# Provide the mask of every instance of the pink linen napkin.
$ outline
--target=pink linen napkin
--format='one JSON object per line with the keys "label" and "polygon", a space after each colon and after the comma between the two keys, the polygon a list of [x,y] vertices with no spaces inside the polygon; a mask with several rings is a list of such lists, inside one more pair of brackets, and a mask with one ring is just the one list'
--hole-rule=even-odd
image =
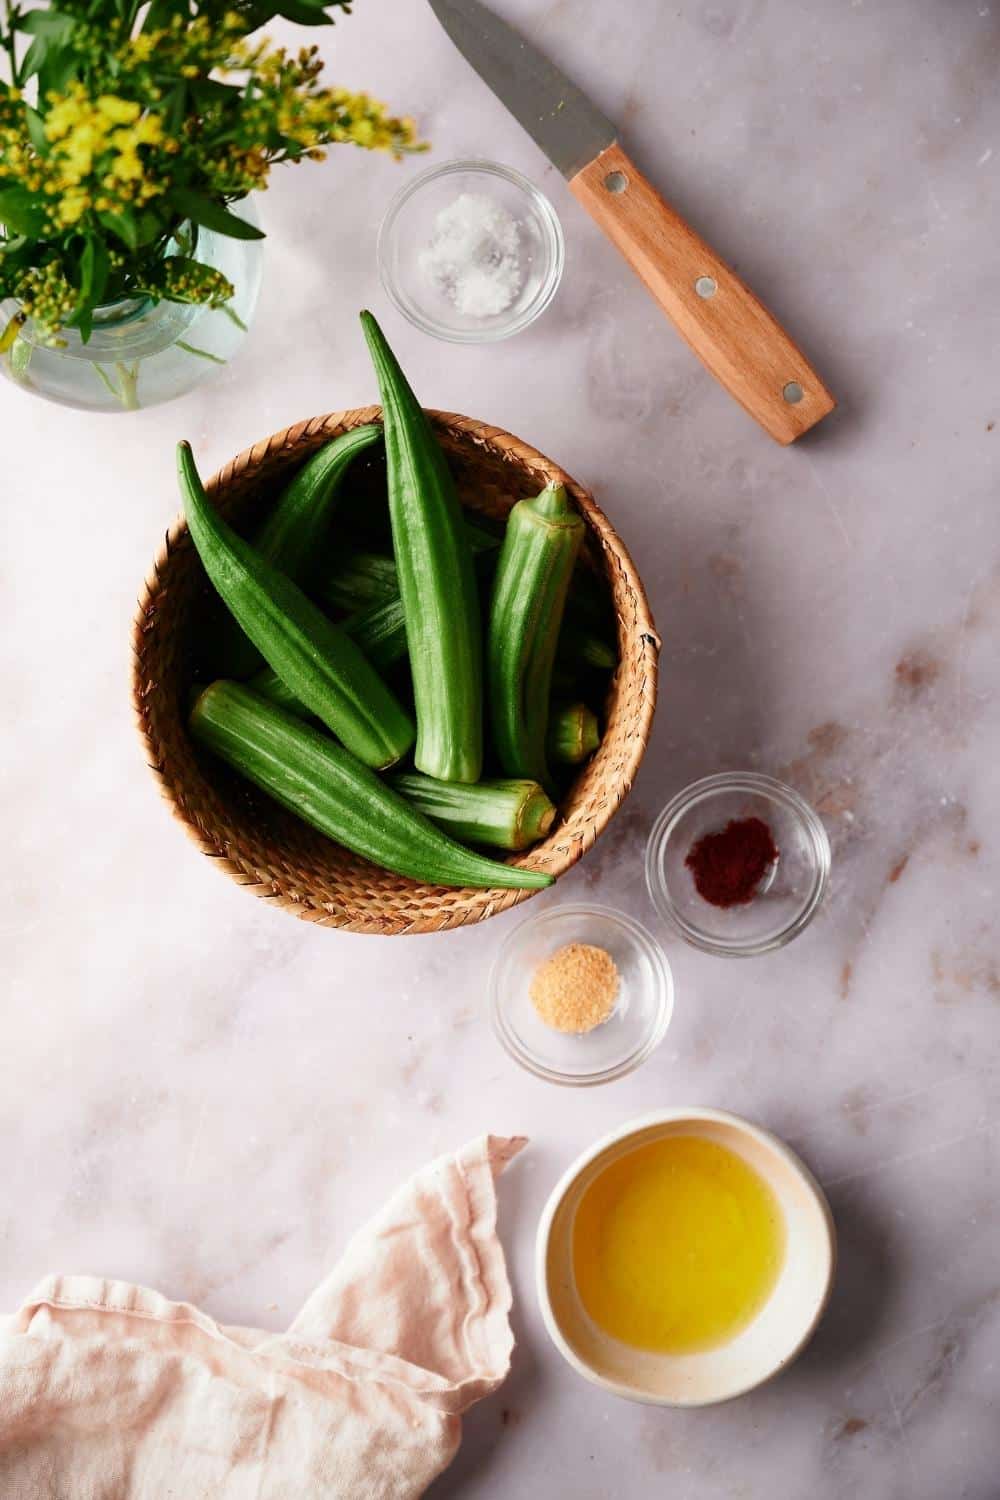
{"label": "pink linen napkin", "polygon": [[197,1309],[136,1285],[82,1276],[50,1276],[11,1319],[0,1320],[0,1497],[9,1500],[346,1500],[406,1500],[420,1495],[453,1458],[460,1441],[461,1411],[498,1387],[508,1371],[513,1340],[508,1321],[511,1294],[496,1228],[495,1178],[525,1141],[487,1136],[421,1170],[351,1242],[338,1265],[312,1295],[285,1334],[219,1325]]}

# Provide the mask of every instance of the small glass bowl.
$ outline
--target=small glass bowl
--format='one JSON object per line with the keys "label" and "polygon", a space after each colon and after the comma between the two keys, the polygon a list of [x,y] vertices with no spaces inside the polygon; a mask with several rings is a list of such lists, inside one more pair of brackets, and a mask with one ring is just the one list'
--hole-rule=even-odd
{"label": "small glass bowl", "polygon": [[[519,924],[505,939],[494,963],[490,979],[490,1004],[493,1029],[508,1053],[529,1072],[554,1083],[577,1086],[595,1085],[620,1078],[640,1065],[663,1040],[673,1011],[673,983],[670,968],[658,943],[645,928],[622,912],[589,903],[556,906]],[[537,1014],[528,989],[538,965],[558,949],[574,942],[603,947],[614,959],[621,981],[616,1005],[609,1019],[586,1034],[566,1034],[549,1027]]]}
{"label": "small glass bowl", "polygon": [[[561,225],[548,199],[522,174],[506,166],[479,159],[459,159],[429,169],[405,185],[390,203],[379,230],[376,255],[382,284],[393,303],[416,327],[438,338],[460,344],[502,340],[527,327],[552,300],[561,278],[564,261],[564,243]],[[480,318],[461,313],[423,271],[419,259],[434,235],[436,216],[462,193],[485,195],[508,211],[518,222],[523,279],[519,294],[508,308],[498,314]]]}
{"label": "small glass bowl", "polygon": [[[724,773],[693,782],[664,807],[649,836],[646,853],[646,881],[655,909],[692,945],[718,955],[739,957],[760,954],[785,946],[808,925],[822,901],[828,881],[832,854],[825,828],[815,812],[795,790],[772,778],[754,773]],[[700,896],[685,861],[693,845],[705,834],[722,830],[730,821],[756,816],[768,824],[780,855],[755,896],[748,904],[725,908],[715,907]]]}

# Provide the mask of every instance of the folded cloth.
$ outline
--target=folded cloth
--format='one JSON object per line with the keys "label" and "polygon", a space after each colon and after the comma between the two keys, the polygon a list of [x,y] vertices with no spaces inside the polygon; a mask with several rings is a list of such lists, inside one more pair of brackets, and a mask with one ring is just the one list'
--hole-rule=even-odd
{"label": "folded cloth", "polygon": [[496,1226],[495,1178],[525,1141],[487,1136],[419,1171],[351,1242],[340,1263],[315,1291],[284,1335],[219,1325],[196,1308],[135,1285],[83,1276],[48,1277],[14,1316],[0,1322],[0,1495],[5,1500],[348,1500],[405,1500],[420,1495],[453,1458],[460,1440],[461,1412],[502,1383],[514,1344],[508,1321],[511,1294]]}

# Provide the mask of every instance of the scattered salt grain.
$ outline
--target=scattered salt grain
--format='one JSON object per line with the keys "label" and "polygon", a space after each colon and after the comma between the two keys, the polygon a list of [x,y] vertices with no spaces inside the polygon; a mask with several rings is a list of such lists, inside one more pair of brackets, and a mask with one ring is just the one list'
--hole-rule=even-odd
{"label": "scattered salt grain", "polygon": [[513,304],[522,288],[522,270],[519,249],[519,229],[517,219],[494,200],[483,194],[463,193],[436,214],[432,237],[418,258],[421,271],[448,299],[462,316],[483,319],[499,315]]}

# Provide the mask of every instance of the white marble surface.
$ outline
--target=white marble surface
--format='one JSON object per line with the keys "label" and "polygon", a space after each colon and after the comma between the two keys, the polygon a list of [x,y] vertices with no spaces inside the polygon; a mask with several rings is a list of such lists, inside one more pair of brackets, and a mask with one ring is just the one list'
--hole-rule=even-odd
{"label": "white marble surface", "polygon": [[[793,452],[774,447],[692,360],[538,154],[462,63],[423,6],[366,0],[323,41],[336,74],[416,111],[438,157],[479,152],[519,166],[549,191],[564,221],[569,254],[563,291],[537,327],[500,348],[449,348],[420,337],[388,309],[373,272],[374,233],[383,207],[408,170],[342,150],[324,167],[286,170],[266,197],[270,268],[258,320],[242,357],[211,386],[169,408],[97,420],[0,390],[5,508],[2,580],[3,1045],[0,1051],[0,1306],[13,1307],[46,1270],[84,1270],[137,1279],[229,1320],[281,1326],[356,1224],[410,1167],[486,1128],[534,1138],[502,1191],[520,1342],[510,1383],[470,1418],[463,1451],[435,1495],[620,1497],[995,1500],[1000,1482],[997,1068],[1000,1013],[996,652],[1000,615],[1000,268],[995,242],[1000,195],[1000,7],[995,0],[720,0],[599,6],[586,0],[503,1],[621,121],[634,154],[788,321],[842,400],[839,414]],[[832,897],[811,931],[785,953],[740,964],[711,959],[667,939],[679,1000],[667,1043],[638,1075],[596,1092],[564,1093],[519,1073],[489,1035],[483,981],[496,944],[523,913],[443,938],[376,940],[314,930],[250,898],[200,860],[159,802],[133,736],[128,703],[129,619],[141,577],[174,507],[172,443],[187,434],[209,468],[288,421],[375,395],[354,313],[373,305],[426,399],[515,429],[592,485],[639,559],[665,643],[659,720],[635,794],[598,847],[547,901],[598,897],[652,920],[640,873],[644,835],[665,797],[695,775],[747,764],[791,778],[823,812],[836,850]],[[550,1185],[581,1147],[631,1114],[686,1101],[743,1111],[787,1136],[827,1184],[841,1233],[842,1267],[828,1320],[804,1360],[769,1389],[722,1409],[686,1415],[620,1404],[579,1382],[545,1341],[531,1282],[533,1228]]]}

